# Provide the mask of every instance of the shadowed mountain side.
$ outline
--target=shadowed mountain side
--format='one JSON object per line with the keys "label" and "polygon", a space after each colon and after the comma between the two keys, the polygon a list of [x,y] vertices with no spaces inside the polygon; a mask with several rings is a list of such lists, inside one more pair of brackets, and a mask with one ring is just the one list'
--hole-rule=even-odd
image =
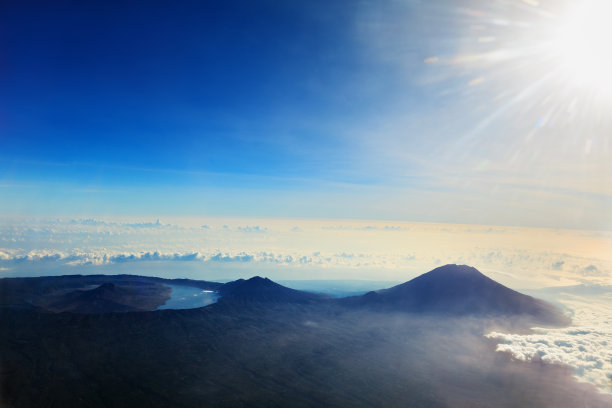
{"label": "shadowed mountain side", "polygon": [[453,315],[499,316],[527,316],[540,324],[557,325],[568,325],[570,320],[551,304],[520,293],[501,285],[470,266],[453,264],[440,267],[407,282],[388,289],[370,292],[365,295],[341,299],[337,302],[346,306],[420,313],[431,313]]}
{"label": "shadowed mountain side", "polygon": [[48,310],[56,312],[97,313],[121,312],[136,311],[142,311],[144,305],[140,305],[141,297],[137,292],[133,290],[119,287],[112,283],[105,283],[94,289],[88,290],[79,290],[62,295],[55,301],[47,306]]}
{"label": "shadowed mountain side", "polygon": [[[205,290],[216,290],[221,287],[222,283],[182,279],[165,279],[161,278],[130,275],[66,275],[58,276],[27,278],[0,278],[0,308],[21,309],[33,309],[56,312],[66,310],[83,313],[92,313],[137,310],[154,310],[165,303],[170,296],[170,288],[165,284],[173,284],[193,287]],[[114,293],[110,287],[104,287],[97,292],[83,293],[96,289],[99,285],[110,284],[116,285]],[[86,306],[87,299],[97,302],[95,306]],[[70,302],[77,302],[72,304],[74,308],[69,306]],[[119,305],[128,305],[127,309]],[[82,307],[75,307],[80,303]],[[97,293],[103,291],[107,293]]]}
{"label": "shadowed mountain side", "polygon": [[276,283],[267,278],[262,278],[258,276],[246,280],[241,279],[227,283],[218,290],[221,297],[218,302],[221,304],[250,302],[277,303],[308,303],[320,301],[328,298],[327,296],[291,289]]}
{"label": "shadowed mountain side", "polygon": [[496,344],[482,335],[487,319],[421,316],[414,314],[352,310],[323,302],[310,304],[251,303],[248,307],[226,307],[216,304],[200,309],[108,314],[40,313],[0,309],[0,396],[7,407],[199,407],[204,406],[227,407],[475,407],[603,408],[611,406],[611,397],[597,393],[591,385],[574,382],[568,367],[515,361],[507,354],[494,352]]}

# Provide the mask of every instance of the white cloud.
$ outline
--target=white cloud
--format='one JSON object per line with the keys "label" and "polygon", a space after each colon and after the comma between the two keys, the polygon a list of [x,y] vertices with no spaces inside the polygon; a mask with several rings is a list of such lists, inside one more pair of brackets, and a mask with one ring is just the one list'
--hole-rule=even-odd
{"label": "white cloud", "polygon": [[612,268],[612,254],[607,243],[612,241],[612,233],[507,227],[423,223],[250,219],[100,219],[87,218],[83,219],[8,219],[0,223],[0,267],[9,267],[18,275],[23,265],[35,263],[58,264],[53,273],[75,273],[72,269],[62,270],[63,266],[123,264],[142,261],[167,261],[216,262],[250,264],[255,268],[274,265],[298,268],[310,267],[324,268],[328,278],[366,278],[374,273],[388,280],[405,281],[440,264],[455,263],[472,265],[504,284],[516,288],[533,288],[556,285],[593,284],[611,284],[609,272]]}
{"label": "white cloud", "polygon": [[565,261],[557,261],[552,264],[551,269],[556,270],[562,270],[564,265]]}
{"label": "white cloud", "polygon": [[581,269],[581,273],[585,276],[606,276],[610,275],[606,272],[600,270],[597,266],[591,264]]}
{"label": "white cloud", "polygon": [[604,392],[612,393],[612,303],[604,297],[592,297],[586,298],[566,295],[561,301],[574,312],[572,327],[556,329],[535,328],[533,334],[524,335],[493,332],[486,336],[500,341],[496,351],[509,353],[518,360],[527,361],[541,360],[546,363],[567,365],[573,368],[575,377],[579,380],[592,383]]}
{"label": "white cloud", "polygon": [[241,226],[237,227],[237,231],[247,233],[263,233],[267,232],[267,227],[262,227],[258,225],[252,226],[247,225],[245,226]]}

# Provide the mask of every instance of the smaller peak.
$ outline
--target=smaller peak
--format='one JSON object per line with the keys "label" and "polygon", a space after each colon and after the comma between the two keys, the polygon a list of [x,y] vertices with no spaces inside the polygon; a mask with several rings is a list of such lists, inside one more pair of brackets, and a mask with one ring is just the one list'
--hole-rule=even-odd
{"label": "smaller peak", "polygon": [[259,282],[264,283],[272,282],[271,280],[266,277],[263,278],[259,276],[255,276],[245,281],[247,282],[257,283]]}
{"label": "smaller peak", "polygon": [[234,301],[268,302],[287,303],[300,303],[314,301],[320,299],[319,295],[303,292],[286,287],[274,282],[270,279],[259,276],[255,276],[247,280],[240,282],[236,281],[227,283],[219,290],[222,297],[221,302]]}

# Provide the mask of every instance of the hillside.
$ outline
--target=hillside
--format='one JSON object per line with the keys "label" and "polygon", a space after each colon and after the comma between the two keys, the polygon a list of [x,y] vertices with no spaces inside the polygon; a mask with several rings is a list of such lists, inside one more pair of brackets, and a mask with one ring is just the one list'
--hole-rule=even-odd
{"label": "hillside", "polygon": [[219,289],[220,299],[220,303],[253,302],[276,303],[307,303],[319,301],[327,298],[323,296],[307,292],[291,289],[276,283],[267,278],[263,278],[256,276],[247,280],[241,279],[227,283]]}
{"label": "hillside", "polygon": [[498,316],[526,316],[542,324],[559,325],[569,324],[569,320],[554,306],[546,302],[520,293],[504,286],[486,276],[472,266],[450,264],[440,267],[402,284],[386,289],[370,292],[364,295],[342,299],[338,302],[351,307],[363,307],[380,310],[390,310],[417,313],[429,313],[449,315]]}

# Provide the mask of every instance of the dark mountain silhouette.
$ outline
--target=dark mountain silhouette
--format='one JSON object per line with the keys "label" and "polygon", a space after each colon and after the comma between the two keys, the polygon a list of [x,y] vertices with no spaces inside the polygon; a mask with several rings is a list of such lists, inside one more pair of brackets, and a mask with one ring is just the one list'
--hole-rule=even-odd
{"label": "dark mountain silhouette", "polygon": [[308,303],[325,299],[324,296],[292,289],[286,287],[276,283],[267,278],[256,276],[247,280],[241,279],[227,283],[218,290],[222,298],[218,301],[222,303],[253,302],[276,303]]}
{"label": "dark mountain silhouette", "polygon": [[[472,407],[609,408],[612,404],[610,395],[597,392],[593,386],[574,381],[571,368],[556,364],[529,363],[515,360],[505,353],[496,353],[491,339],[483,337],[497,321],[514,319],[419,313],[397,313],[365,308],[340,306],[335,300],[307,303],[230,303],[226,306],[215,304],[203,308],[129,313],[44,313],[0,307],[0,407],[202,407],[373,407]],[[226,297],[270,293],[275,301],[278,293],[296,294],[261,278],[226,285]],[[116,283],[117,289],[106,285],[92,292],[105,295],[126,287]]]}
{"label": "dark mountain silhouette", "polygon": [[[132,310],[154,310],[165,303],[170,297],[171,288],[167,285],[177,285],[188,286],[205,290],[218,290],[223,283],[183,279],[169,279],[131,275],[64,275],[57,276],[22,278],[0,278],[0,309],[33,310],[52,312],[64,311],[69,309],[73,312],[88,313],[97,313],[109,311],[117,311],[123,307],[104,301],[106,300],[130,306]],[[106,283],[111,283],[129,292],[115,291],[114,297],[110,294],[102,301],[96,298],[97,290],[90,294],[83,294],[83,291],[89,291]],[[79,294],[83,295],[79,302],[84,308],[70,308],[70,302],[75,300]],[[87,306],[87,297],[95,301],[97,306],[93,307]],[[98,291],[112,292],[111,288],[107,286]],[[123,293],[123,300],[117,302]],[[66,297],[71,291],[75,294]]]}
{"label": "dark mountain silhouette", "polygon": [[216,291],[221,297],[219,303],[237,305],[246,303],[285,304],[331,303],[355,309],[364,308],[381,311],[399,311],[415,313],[433,313],[454,316],[464,315],[487,316],[527,316],[539,324],[563,325],[569,322],[555,307],[543,301],[521,294],[502,285],[487,277],[474,268],[463,265],[447,265],[433,270],[410,281],[391,288],[368,293],[364,295],[332,300],[323,295],[291,289],[259,276],[246,280],[242,279],[224,284],[219,283],[181,279],[170,280],[155,278],[124,275],[109,276],[99,275],[83,276],[79,275],[37,278],[10,278],[0,279],[0,307],[25,310],[44,310],[54,312],[98,313],[154,310],[169,298],[170,288],[164,283],[185,285]]}
{"label": "dark mountain silhouette", "polygon": [[66,311],[80,313],[100,313],[119,312],[138,311],[143,309],[131,304],[134,297],[138,297],[137,291],[120,287],[112,283],[104,283],[96,288],[89,290],[79,290],[67,293],[47,307],[50,310],[58,312]]}
{"label": "dark mountain silhouette", "polygon": [[412,280],[388,289],[370,292],[364,295],[339,300],[345,305],[368,307],[383,310],[396,310],[420,313],[439,313],[451,315],[507,316],[522,315],[533,318],[539,322],[557,325],[566,324],[570,322],[552,305],[508,288],[487,277],[471,266],[450,264],[437,268]]}
{"label": "dark mountain silhouette", "polygon": [[12,307],[18,301],[37,300],[90,311],[141,305],[143,301],[159,304],[170,289],[145,277],[80,277],[0,281],[0,295],[17,287],[16,295],[0,303],[0,337],[0,406],[15,407],[62,406],[79,407],[163,406],[202,407],[203,401],[212,406],[285,407],[362,407],[535,406],[544,408],[611,407],[611,397],[597,392],[591,385],[574,382],[571,367],[516,361],[507,354],[495,352],[490,339],[483,336],[502,322],[516,321],[516,327],[527,331],[533,321],[514,316],[559,317],[552,307],[494,282],[471,267],[448,265],[392,288],[340,301],[290,289],[260,277],[220,284],[197,283],[212,290],[217,284],[223,297],[217,304],[195,309],[149,311],[134,313],[51,313]]}

